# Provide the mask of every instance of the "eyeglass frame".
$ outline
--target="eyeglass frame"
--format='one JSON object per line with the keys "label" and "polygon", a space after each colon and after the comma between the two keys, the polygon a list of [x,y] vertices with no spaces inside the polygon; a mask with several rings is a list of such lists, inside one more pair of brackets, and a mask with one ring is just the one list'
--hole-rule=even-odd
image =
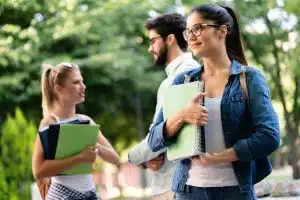
{"label": "eyeglass frame", "polygon": [[148,44],[152,46],[155,42],[157,39],[162,38],[163,40],[163,37],[161,36],[155,36],[157,37],[149,38],[150,44]]}
{"label": "eyeglass frame", "polygon": [[[201,35],[203,29],[207,27],[214,27],[218,28],[222,25],[212,24],[207,24],[197,23],[199,24],[195,24],[190,30],[186,29],[182,32],[183,36],[183,38],[187,41],[189,40],[189,36],[190,36],[192,32],[193,36],[198,37]],[[194,28],[201,28],[198,30],[200,30],[198,34],[193,33],[197,31],[192,31],[196,29]]]}

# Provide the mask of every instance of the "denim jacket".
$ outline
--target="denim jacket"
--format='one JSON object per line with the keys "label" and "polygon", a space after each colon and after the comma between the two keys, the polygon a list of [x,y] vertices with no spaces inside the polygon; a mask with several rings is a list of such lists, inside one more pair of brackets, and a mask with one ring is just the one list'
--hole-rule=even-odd
{"label": "denim jacket", "polygon": [[[226,148],[233,147],[239,160],[232,163],[235,174],[239,184],[240,192],[246,192],[252,188],[254,184],[258,182],[270,174],[272,170],[271,165],[267,157],[269,155],[279,147],[280,139],[278,118],[271,103],[270,92],[265,79],[260,71],[252,67],[246,67],[246,79],[248,94],[247,100],[240,85],[241,64],[232,59],[231,70],[231,74],[225,87],[221,102],[221,114],[222,126]],[[149,147],[154,151],[157,151],[168,146],[173,142],[172,138],[167,140],[164,136],[164,129],[165,123],[162,110],[156,120],[155,125],[151,128],[148,143]],[[173,179],[172,190],[176,192],[183,192],[185,184],[188,178],[188,173],[191,163],[190,159],[182,159],[177,167]],[[191,81],[198,80],[203,69],[203,65],[199,68],[186,72],[177,76],[173,84],[183,84],[185,75],[191,76]]]}

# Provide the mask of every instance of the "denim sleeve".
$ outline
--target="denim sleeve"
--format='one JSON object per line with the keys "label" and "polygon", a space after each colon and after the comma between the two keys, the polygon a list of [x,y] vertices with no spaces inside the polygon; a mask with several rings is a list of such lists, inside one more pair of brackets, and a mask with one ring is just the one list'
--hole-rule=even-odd
{"label": "denim sleeve", "polygon": [[[149,132],[148,145],[153,152],[159,151],[160,150],[168,146],[173,142],[172,138],[167,140],[164,136],[164,128],[166,121],[163,116],[163,108],[161,108],[153,124],[150,128]],[[186,72],[180,73],[182,74],[177,75],[172,84],[173,85],[181,84],[182,83],[184,79],[184,74],[185,76]]]}
{"label": "denim sleeve", "polygon": [[163,116],[163,110],[162,107],[156,119],[155,120],[154,124],[150,129],[148,141],[148,145],[153,152],[159,151],[160,150],[168,146],[172,143],[172,140],[166,140],[164,136],[164,128],[166,121],[164,121]]}
{"label": "denim sleeve", "polygon": [[234,145],[234,149],[236,153],[238,158],[242,161],[247,161],[259,158],[268,156],[279,147],[280,142],[279,123],[278,117],[273,108],[270,96],[270,92],[265,79],[261,73],[257,71],[253,71],[252,76],[247,77],[247,85],[249,97],[249,108],[252,122],[252,128],[253,132],[250,137],[246,139],[240,140]]}

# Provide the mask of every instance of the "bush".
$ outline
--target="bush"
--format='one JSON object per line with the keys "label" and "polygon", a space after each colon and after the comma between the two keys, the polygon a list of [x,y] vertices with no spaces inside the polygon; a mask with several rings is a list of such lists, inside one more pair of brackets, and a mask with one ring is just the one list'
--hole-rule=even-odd
{"label": "bush", "polygon": [[6,199],[10,198],[18,199],[22,197],[22,199],[30,199],[30,184],[33,180],[32,172],[31,167],[31,159],[33,147],[33,143],[36,135],[37,129],[35,125],[29,120],[27,120],[22,112],[19,108],[15,108],[15,117],[8,114],[6,120],[3,124],[1,129],[0,144],[0,177],[0,199]]}

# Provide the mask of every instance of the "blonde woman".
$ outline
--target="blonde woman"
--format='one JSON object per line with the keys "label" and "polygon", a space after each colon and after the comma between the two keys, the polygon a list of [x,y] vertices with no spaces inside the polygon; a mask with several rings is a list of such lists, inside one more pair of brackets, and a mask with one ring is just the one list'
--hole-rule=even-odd
{"label": "blonde woman", "polygon": [[[45,185],[51,178],[51,183],[48,191],[48,188],[40,189],[43,198],[48,200],[71,199],[98,199],[95,190],[95,186],[93,182],[92,174],[57,176],[56,175],[63,171],[81,163],[93,163],[97,155],[99,156],[104,160],[115,165],[119,165],[119,156],[109,142],[104,136],[100,130],[99,132],[97,146],[92,146],[87,148],[80,153],[69,158],[50,160],[45,160],[40,138],[38,135],[36,138],[32,160],[32,166],[33,174],[36,179],[38,184],[41,183]],[[76,113],[76,105],[85,101],[85,91],[86,87],[84,83],[78,66],[71,63],[61,63],[53,67],[49,65],[45,66],[44,65],[41,82],[42,96],[43,118],[40,123],[39,130],[51,124],[71,121],[75,119],[80,120],[84,120],[88,119],[91,123],[95,123],[90,117]]]}

